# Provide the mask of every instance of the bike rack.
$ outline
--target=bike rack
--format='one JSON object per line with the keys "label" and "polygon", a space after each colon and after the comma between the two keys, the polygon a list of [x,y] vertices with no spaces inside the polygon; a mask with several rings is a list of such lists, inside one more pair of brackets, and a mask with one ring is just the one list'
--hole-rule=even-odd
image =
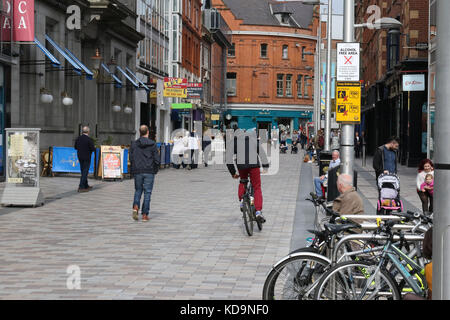
{"label": "bike rack", "polygon": [[[333,265],[337,262],[337,254],[340,248],[345,242],[353,240],[389,240],[389,236],[378,235],[366,234],[357,234],[353,235],[349,235],[345,236],[339,240],[332,250],[332,257],[331,259]],[[402,238],[408,241],[423,241],[424,237],[423,235],[411,235],[405,234]],[[397,241],[401,240],[400,236],[394,234],[393,241]]]}

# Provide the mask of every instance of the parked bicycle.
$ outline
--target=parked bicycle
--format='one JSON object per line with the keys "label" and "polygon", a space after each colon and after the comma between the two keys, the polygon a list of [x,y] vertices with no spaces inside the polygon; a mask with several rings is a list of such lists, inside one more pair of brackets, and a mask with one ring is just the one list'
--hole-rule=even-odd
{"label": "parked bicycle", "polygon": [[[393,227],[397,222],[392,220],[386,222],[379,228],[379,232],[388,236],[387,241],[378,257],[370,261],[347,261],[338,263],[327,270],[318,282],[317,289],[314,298],[318,300],[401,300],[401,294],[410,291],[403,288],[411,288],[414,293],[420,296],[425,297],[428,291],[427,284],[423,270],[423,263],[419,263],[417,259],[412,258],[394,243],[394,235],[400,236],[400,244],[404,236],[404,232],[394,232]],[[405,221],[411,221],[421,217],[407,213],[401,213]]]}

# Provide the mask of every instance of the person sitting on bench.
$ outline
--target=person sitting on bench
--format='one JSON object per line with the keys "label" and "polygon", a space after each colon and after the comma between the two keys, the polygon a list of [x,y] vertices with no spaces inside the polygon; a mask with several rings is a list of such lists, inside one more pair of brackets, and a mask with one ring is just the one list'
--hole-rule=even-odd
{"label": "person sitting on bench", "polygon": [[[322,192],[322,184],[327,180],[328,176],[328,174],[326,174],[319,177],[315,177],[314,180],[315,189],[316,195],[320,198],[325,198],[325,196]],[[332,160],[330,163],[328,171],[340,165],[341,161],[340,160],[340,155],[339,151],[335,150],[332,153]]]}

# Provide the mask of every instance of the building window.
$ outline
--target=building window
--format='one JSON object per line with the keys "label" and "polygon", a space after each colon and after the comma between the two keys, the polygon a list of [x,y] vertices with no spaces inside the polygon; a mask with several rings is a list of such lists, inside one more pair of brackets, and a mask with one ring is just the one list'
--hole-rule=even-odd
{"label": "building window", "polygon": [[304,79],[304,98],[309,98],[309,89],[310,83],[309,85],[308,81],[310,78],[309,76],[305,76]]}
{"label": "building window", "polygon": [[267,51],[268,45],[266,44],[261,44],[260,49],[260,54],[261,58],[267,58]]}
{"label": "building window", "polygon": [[303,96],[303,90],[302,83],[303,75],[298,75],[297,78],[297,96],[298,98],[302,98]]}
{"label": "building window", "polygon": [[228,56],[231,57],[235,57],[235,43],[232,43],[231,47],[228,48]]}
{"label": "building window", "polygon": [[283,45],[282,49],[282,53],[283,59],[288,59],[288,45]]}
{"label": "building window", "polygon": [[227,73],[227,81],[226,86],[227,84],[227,96],[236,96],[236,84],[237,74],[234,72],[231,72]]}
{"label": "building window", "polygon": [[277,74],[277,96],[282,97],[284,94],[284,75],[282,74]]}
{"label": "building window", "polygon": [[292,97],[292,76],[291,74],[287,74],[286,77],[286,96],[288,97]]}
{"label": "building window", "polygon": [[304,46],[302,46],[302,60],[305,61],[306,59],[306,47]]}

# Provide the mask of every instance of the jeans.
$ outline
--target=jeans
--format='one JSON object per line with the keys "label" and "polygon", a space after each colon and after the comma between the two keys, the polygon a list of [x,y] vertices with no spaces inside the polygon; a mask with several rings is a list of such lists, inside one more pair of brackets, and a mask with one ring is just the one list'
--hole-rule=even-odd
{"label": "jeans", "polygon": [[321,187],[324,181],[325,183],[326,179],[326,177],[324,180],[320,180],[320,177],[315,177],[314,180],[315,190],[316,194],[318,197],[322,197],[323,196],[322,192],[322,188]]}
{"label": "jeans", "polygon": [[423,192],[421,191],[417,191],[418,194],[422,203],[422,209],[423,213],[428,212],[433,212],[433,195],[431,194],[427,191]]}
{"label": "jeans", "polygon": [[89,187],[87,178],[88,176],[90,165],[90,160],[79,160],[81,172],[81,176],[79,185],[79,189],[86,189]]}
{"label": "jeans", "polygon": [[144,194],[144,198],[142,208],[142,215],[148,215],[150,208],[151,193],[153,188],[155,174],[143,173],[140,174],[135,174],[134,178],[135,180],[135,192],[133,206],[134,207],[140,208],[140,201],[143,192]]}
{"label": "jeans", "polygon": [[[247,169],[239,170],[239,175],[241,179],[247,179],[250,175],[250,181],[253,187],[254,193],[254,205],[256,211],[262,211],[263,203],[263,199],[261,185],[260,168],[251,168]],[[246,185],[241,183],[240,182],[238,189],[238,195],[240,201],[245,193],[245,189]]]}

